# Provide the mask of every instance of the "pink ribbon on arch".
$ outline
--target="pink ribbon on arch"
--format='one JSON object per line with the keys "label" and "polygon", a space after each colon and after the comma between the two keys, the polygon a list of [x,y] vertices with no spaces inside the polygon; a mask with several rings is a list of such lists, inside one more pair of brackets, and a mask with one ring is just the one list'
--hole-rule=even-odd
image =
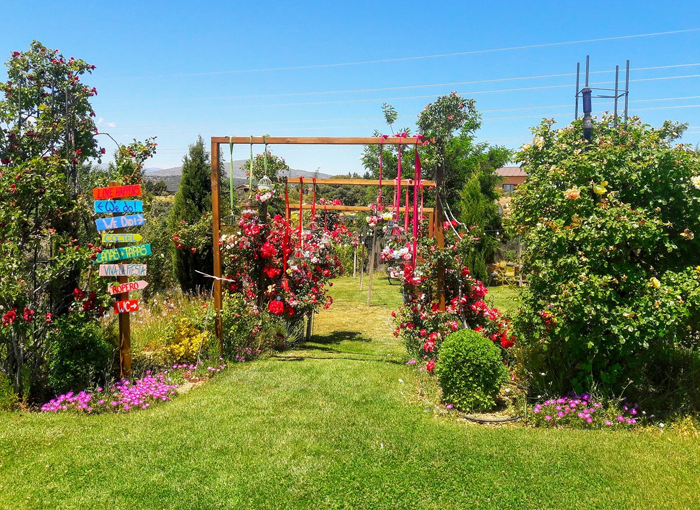
{"label": "pink ribbon on arch", "polygon": [[422,212],[422,203],[423,199],[422,194],[422,171],[420,157],[417,149],[418,147],[418,137],[416,137],[415,156],[414,192],[413,215],[413,239],[412,262],[414,269],[416,262],[416,258],[418,227],[419,216],[418,203],[418,199],[419,185],[421,192],[421,214]]}

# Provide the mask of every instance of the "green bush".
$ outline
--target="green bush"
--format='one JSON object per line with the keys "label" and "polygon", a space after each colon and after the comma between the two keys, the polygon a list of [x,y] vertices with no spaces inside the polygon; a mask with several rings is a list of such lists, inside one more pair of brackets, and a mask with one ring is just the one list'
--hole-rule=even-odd
{"label": "green bush", "polygon": [[448,335],[441,347],[439,359],[435,369],[443,392],[443,399],[464,411],[485,411],[491,409],[495,404],[495,398],[507,377],[507,369],[503,363],[501,351],[494,343],[475,331],[464,329]]}
{"label": "green bush", "polygon": [[56,393],[63,393],[73,390],[82,390],[95,383],[102,381],[109,372],[111,368],[116,347],[106,341],[100,324],[95,322],[86,322],[78,315],[69,315],[56,320],[56,326],[50,334],[47,358],[48,366],[48,380],[51,387]]}
{"label": "green bush", "polygon": [[520,335],[525,370],[532,392],[554,395],[597,390],[607,397],[623,394],[634,400],[663,391],[675,398],[686,375],[678,364],[669,372],[655,369],[661,363],[686,363],[673,351],[700,348],[700,270],[696,269],[700,247],[700,152],[691,146],[675,143],[685,127],[668,121],[656,130],[634,118],[617,127],[613,118],[605,115],[594,127],[590,144],[584,139],[580,120],[557,131],[549,120],[534,129],[534,143],[524,146],[518,157],[529,178],[514,194],[512,218],[515,234],[522,236],[524,263],[529,285],[522,293],[522,305],[515,324]]}

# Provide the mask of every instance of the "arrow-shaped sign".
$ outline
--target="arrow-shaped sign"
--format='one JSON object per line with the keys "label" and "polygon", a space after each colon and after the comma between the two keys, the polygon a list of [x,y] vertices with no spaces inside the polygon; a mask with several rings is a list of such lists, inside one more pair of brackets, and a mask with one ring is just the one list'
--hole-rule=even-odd
{"label": "arrow-shaped sign", "polygon": [[145,225],[145,219],[143,214],[138,214],[134,215],[117,216],[108,218],[102,218],[95,220],[96,227],[98,231],[103,230],[112,230],[122,228]]}
{"label": "arrow-shaped sign", "polygon": [[143,239],[142,235],[138,234],[102,234],[102,243],[118,243],[138,242]]}
{"label": "arrow-shaped sign", "polygon": [[93,189],[93,195],[95,200],[103,200],[136,196],[141,196],[141,185],[127,185],[125,186],[119,186],[103,188],[97,188]]}
{"label": "arrow-shaped sign", "polygon": [[118,301],[114,303],[114,312],[118,314],[123,313],[127,313],[134,312],[139,310],[139,305],[138,300],[125,300],[123,301]]}
{"label": "arrow-shaped sign", "polygon": [[99,276],[147,276],[147,264],[126,264],[122,265],[112,264],[101,264],[99,268]]}
{"label": "arrow-shaped sign", "polygon": [[139,200],[95,200],[94,205],[94,213],[126,213],[143,212],[143,202]]}
{"label": "arrow-shaped sign", "polygon": [[142,245],[137,245],[105,250],[97,254],[97,256],[93,263],[101,263],[117,261],[118,260],[135,258],[149,256],[151,255],[151,248],[150,244],[146,244]]}
{"label": "arrow-shaped sign", "polygon": [[148,284],[148,282],[143,280],[133,282],[128,282],[118,285],[109,286],[107,290],[111,294],[109,295],[122,294],[120,293],[135,291],[144,289]]}

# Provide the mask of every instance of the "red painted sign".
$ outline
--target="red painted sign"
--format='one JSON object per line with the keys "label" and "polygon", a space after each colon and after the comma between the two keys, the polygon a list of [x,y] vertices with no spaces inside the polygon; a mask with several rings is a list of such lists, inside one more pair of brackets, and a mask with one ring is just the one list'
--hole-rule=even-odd
{"label": "red painted sign", "polygon": [[118,314],[123,313],[128,313],[138,311],[139,307],[138,300],[126,300],[122,301],[118,301],[114,303],[114,312]]}
{"label": "red painted sign", "polygon": [[142,281],[131,282],[127,282],[119,285],[109,286],[107,290],[112,295],[144,289],[148,284],[148,282],[141,280]]}
{"label": "red painted sign", "polygon": [[93,189],[93,195],[95,200],[103,200],[136,196],[141,196],[142,193],[140,185],[128,185],[124,186],[119,186],[103,188],[97,188]]}

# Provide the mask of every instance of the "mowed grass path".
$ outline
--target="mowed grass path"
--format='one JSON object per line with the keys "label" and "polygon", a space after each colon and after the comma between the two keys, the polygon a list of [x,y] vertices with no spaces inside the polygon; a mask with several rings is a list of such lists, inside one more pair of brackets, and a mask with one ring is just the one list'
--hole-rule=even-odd
{"label": "mowed grass path", "polygon": [[524,508],[700,508],[700,445],[697,440],[666,433],[528,429],[520,425],[495,427],[477,426],[441,414],[425,395],[431,385],[424,373],[406,365],[403,349],[386,323],[391,307],[399,302],[398,290],[377,279],[375,286],[376,305],[368,309],[355,281],[345,278],[335,285],[336,304],[317,318],[314,342],[265,360],[234,365],[222,375],[167,404],[128,415],[83,416],[0,413],[0,508],[80,508],[123,509],[148,508]]}

